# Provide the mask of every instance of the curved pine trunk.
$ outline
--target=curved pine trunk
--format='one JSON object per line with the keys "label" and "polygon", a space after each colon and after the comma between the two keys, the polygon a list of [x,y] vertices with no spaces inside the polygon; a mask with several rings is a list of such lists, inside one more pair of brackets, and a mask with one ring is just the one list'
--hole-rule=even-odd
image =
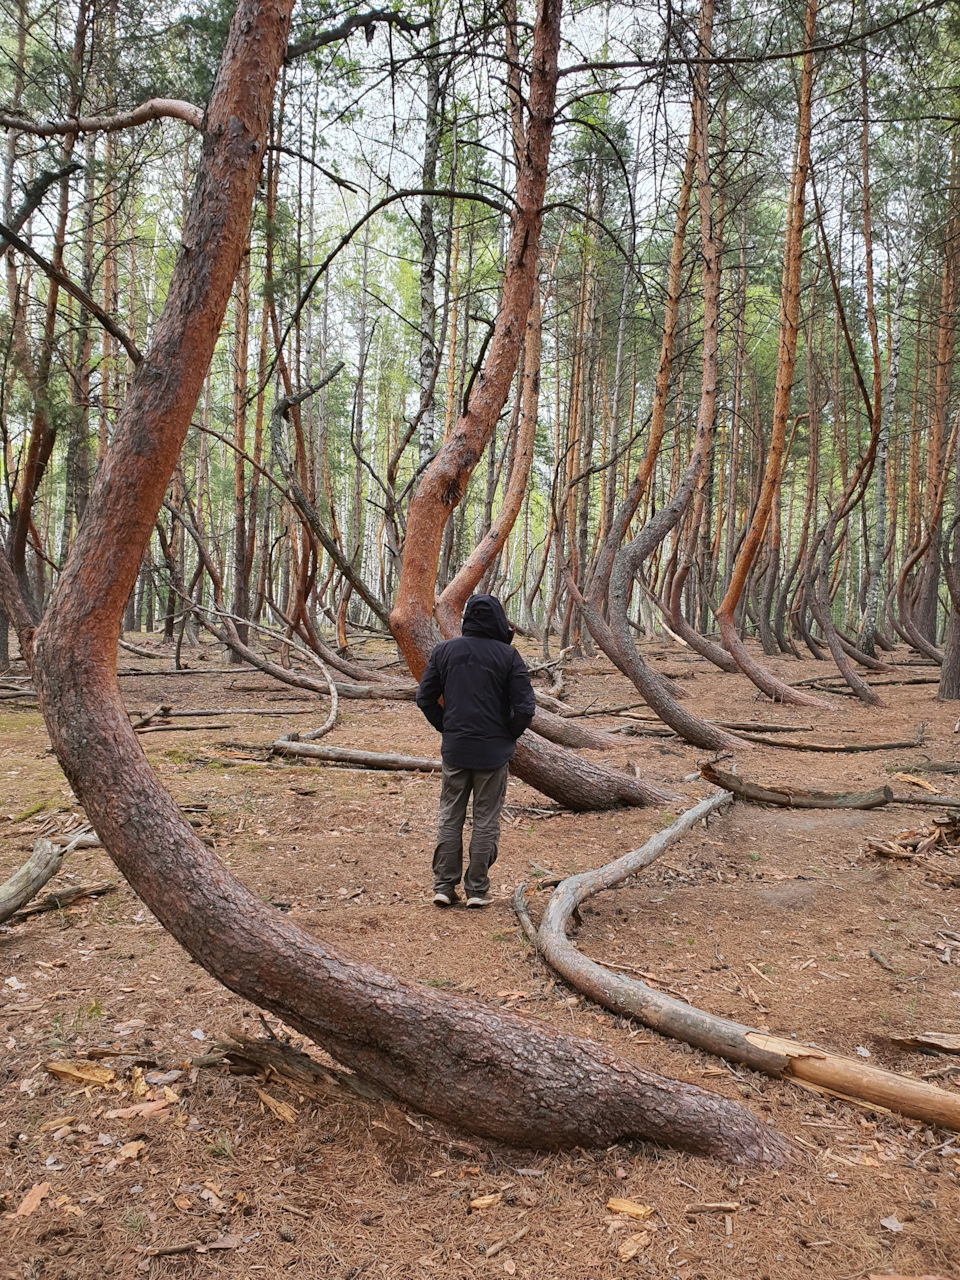
{"label": "curved pine trunk", "polygon": [[761,488],[748,531],[739,552],[729,586],[716,614],[723,644],[753,683],[773,700],[787,704],[830,708],[823,700],[796,690],[776,677],[749,654],[737,631],[734,617],[764,537],[772,511],[775,494],[781,478],[797,348],[802,250],[806,187],[810,160],[811,112],[814,64],[811,48],[814,41],[817,0],[808,0],[806,20],[806,45],[801,88],[799,142],[785,236],[780,322],[780,339],[771,437]]}

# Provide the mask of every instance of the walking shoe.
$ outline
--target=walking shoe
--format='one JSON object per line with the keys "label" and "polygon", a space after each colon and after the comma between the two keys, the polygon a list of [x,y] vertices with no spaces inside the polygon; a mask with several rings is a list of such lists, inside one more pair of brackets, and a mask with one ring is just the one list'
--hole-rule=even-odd
{"label": "walking shoe", "polygon": [[433,902],[435,906],[442,908],[450,907],[456,903],[457,897],[455,893],[451,891],[436,891],[433,896]]}
{"label": "walking shoe", "polygon": [[483,908],[492,904],[494,900],[487,894],[482,896],[471,896],[466,899],[466,906],[469,908]]}

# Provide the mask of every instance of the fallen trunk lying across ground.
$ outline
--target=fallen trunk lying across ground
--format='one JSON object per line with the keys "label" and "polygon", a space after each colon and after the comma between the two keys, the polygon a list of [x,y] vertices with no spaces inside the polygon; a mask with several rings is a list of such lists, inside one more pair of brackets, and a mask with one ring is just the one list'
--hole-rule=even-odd
{"label": "fallen trunk lying across ground", "polygon": [[279,754],[313,759],[325,762],[351,765],[359,768],[393,770],[405,770],[427,772],[441,772],[442,762],[437,759],[395,755],[318,745],[308,742],[297,741],[295,736],[278,740],[264,748]]}
{"label": "fallen trunk lying across ground", "polygon": [[860,793],[834,793],[804,790],[799,788],[769,787],[751,782],[712,763],[700,764],[700,772],[704,780],[732,792],[743,799],[785,807],[834,809],[838,808],[869,809],[880,807],[894,801],[894,794],[889,787],[883,787]]}
{"label": "fallen trunk lying across ground", "polygon": [[874,1104],[920,1120],[960,1131],[960,1097],[928,1084],[770,1034],[699,1009],[635,979],[610,970],[583,955],[565,935],[571,918],[584,901],[607,889],[614,888],[656,860],[685,831],[733,798],[728,790],[699,802],[669,827],[655,834],[640,848],[607,865],[563,880],[553,892],[538,929],[533,923],[526,906],[523,885],[515,893],[514,906],[523,927],[545,962],[575,988],[602,1006],[622,1016],[634,1018],[662,1034],[765,1073],[822,1088],[846,1098]]}
{"label": "fallen trunk lying across ground", "polygon": [[804,751],[827,753],[856,753],[922,747],[925,725],[920,723],[913,739],[872,743],[857,742],[849,743],[829,743],[760,737],[756,733],[740,731],[740,735],[749,741],[757,742],[774,747]]}

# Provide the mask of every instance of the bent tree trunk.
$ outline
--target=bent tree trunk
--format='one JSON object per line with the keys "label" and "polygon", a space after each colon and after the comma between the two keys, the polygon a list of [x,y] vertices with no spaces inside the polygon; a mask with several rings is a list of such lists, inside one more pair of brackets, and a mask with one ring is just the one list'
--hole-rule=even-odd
{"label": "bent tree trunk", "polygon": [[[628,606],[632,586],[645,560],[684,517],[712,437],[716,410],[718,337],[720,289],[720,258],[714,228],[712,189],[709,170],[708,75],[705,63],[697,68],[691,139],[696,161],[701,232],[703,308],[703,345],[701,391],[693,449],[685,472],[672,499],[647,521],[634,540],[616,552],[609,577],[609,625],[604,622],[595,604],[582,600],[581,607],[594,640],[634,685],[654,712],[684,739],[706,750],[728,750],[738,745],[733,737],[681,707],[667,692],[636,649],[629,629]],[[701,10],[700,50],[709,57],[712,37],[713,0],[706,0]],[[575,590],[568,577],[568,590]]]}
{"label": "bent tree trunk", "polygon": [[[541,0],[534,30],[531,73],[525,109],[511,79],[517,177],[515,203],[504,270],[500,306],[482,371],[465,409],[421,481],[409,507],[400,583],[389,625],[411,673],[420,679],[436,639],[434,600],[441,541],[450,515],[462,499],[470,478],[491,437],[512,385],[525,335],[532,346],[523,393],[524,432],[533,431],[540,368],[532,362],[540,341],[536,315],[537,265],[556,98],[561,0]],[[528,733],[510,761],[512,773],[566,806],[578,810],[648,803],[654,789],[541,742]],[[504,515],[441,598],[437,616],[446,631],[456,630],[461,604],[483,573],[488,554],[495,555],[519,508],[519,472],[516,485],[508,488]],[[521,442],[515,467],[529,466],[529,458],[520,456]],[[508,53],[511,48],[511,24],[508,17]]]}
{"label": "bent tree trunk", "polygon": [[808,0],[806,16],[806,45],[801,82],[799,136],[790,203],[787,210],[781,294],[780,333],[771,436],[760,492],[751,522],[735,564],[730,583],[716,616],[724,645],[754,684],[772,699],[788,704],[830,708],[824,700],[795,690],[776,677],[751,656],[737,633],[735,614],[764,537],[771,514],[774,496],[781,478],[797,348],[806,185],[810,162],[811,118],[814,61],[811,49],[814,41],[817,0]]}
{"label": "bent tree trunk", "polygon": [[108,851],[138,895],[193,957],[225,985],[317,1040],[338,1060],[390,1090],[401,1099],[471,1131],[524,1145],[604,1144],[635,1136],[743,1162],[775,1163],[782,1158],[783,1142],[745,1110],[715,1095],[652,1075],[594,1045],[486,1008],[477,1002],[422,988],[343,957],[278,913],[239,883],[193,833],[149,766],[124,710],[115,670],[117,630],[212,355],[246,238],[272,96],[286,43],[292,0],[240,0],[206,116],[206,131],[193,201],[154,345],[133,379],[82,527],[36,636],[10,588],[13,571],[0,569],[0,589],[7,613],[24,625],[20,641],[33,658],[38,697],[57,757]]}

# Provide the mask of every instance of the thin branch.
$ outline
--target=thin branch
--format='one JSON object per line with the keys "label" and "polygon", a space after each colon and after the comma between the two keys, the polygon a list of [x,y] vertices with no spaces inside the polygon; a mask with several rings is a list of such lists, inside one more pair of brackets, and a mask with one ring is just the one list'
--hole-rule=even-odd
{"label": "thin branch", "polygon": [[[18,233],[30,217],[39,207],[46,193],[50,187],[83,169],[83,165],[77,162],[73,162],[56,171],[44,170],[25,189],[24,199],[13,218],[11,229]],[[0,247],[0,259],[4,256],[12,246],[10,241],[5,241]]]}
{"label": "thin branch", "polygon": [[865,41],[928,11],[948,6],[951,0],[929,0],[922,4],[883,23],[833,41],[815,45],[810,48],[750,55],[640,59],[617,61],[585,62],[562,68],[558,71],[558,77],[585,72],[638,69],[661,70],[673,67],[758,65],[778,61],[798,59],[810,54],[817,55],[859,45]]}
{"label": "thin branch", "polygon": [[262,391],[272,376],[277,361],[289,335],[300,316],[313,291],[336,257],[347,247],[354,237],[372,217],[384,208],[398,200],[414,197],[432,196],[478,202],[484,204],[502,214],[506,211],[506,206],[491,198],[475,192],[458,191],[450,188],[405,188],[386,196],[369,208],[359,220],[345,232],[311,277],[301,294],[296,307],[285,327],[277,346],[277,351],[258,390]]}
{"label": "thin branch", "polygon": [[63,290],[76,298],[125,349],[135,365],[139,365],[143,357],[132,340],[96,302],[67,276],[55,267],[18,236],[12,229],[0,222],[0,236],[10,245],[39,266],[43,272]]}

